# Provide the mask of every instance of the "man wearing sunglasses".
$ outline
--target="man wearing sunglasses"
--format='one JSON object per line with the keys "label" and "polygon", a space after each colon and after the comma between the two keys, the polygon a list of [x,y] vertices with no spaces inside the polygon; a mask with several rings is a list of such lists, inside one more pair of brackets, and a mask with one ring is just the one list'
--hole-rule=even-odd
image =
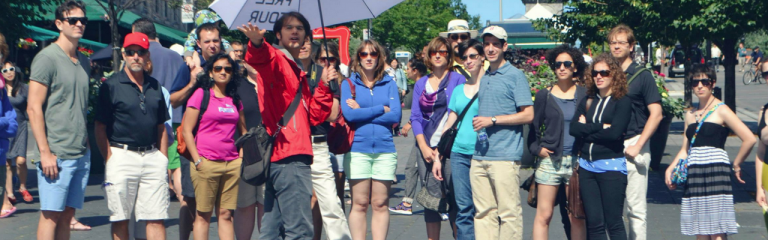
{"label": "man wearing sunglasses", "polygon": [[55,24],[59,31],[59,36],[57,40],[37,54],[32,61],[27,112],[31,129],[34,137],[32,143],[27,149],[32,152],[39,152],[40,160],[38,164],[38,182],[41,212],[37,235],[39,239],[51,240],[56,239],[69,239],[69,224],[77,209],[82,209],[84,201],[84,194],[90,168],[90,152],[87,146],[86,114],[88,105],[88,91],[90,67],[89,60],[77,51],[78,43],[84,32],[87,23],[84,6],[80,2],[68,1],[59,5],[55,11]]}
{"label": "man wearing sunglasses", "polygon": [[[465,78],[469,79],[470,75],[461,63],[464,63],[459,59],[458,48],[459,44],[470,39],[473,39],[477,37],[478,31],[476,30],[470,30],[469,25],[467,21],[462,19],[453,19],[448,24],[447,31],[439,34],[442,37],[447,38],[454,52],[454,68],[456,72],[462,74]],[[488,66],[488,62],[486,60],[484,68],[487,70]]]}
{"label": "man wearing sunglasses", "polygon": [[109,207],[112,235],[116,239],[129,239],[128,227],[129,221],[133,213],[138,221],[146,221],[146,231],[147,239],[165,239],[165,228],[162,221],[168,218],[169,197],[167,167],[168,136],[165,132],[165,121],[170,119],[160,83],[143,70],[145,65],[150,58],[149,39],[144,33],[131,33],[126,36],[123,44],[122,55],[125,62],[124,69],[107,79],[99,89],[98,102],[95,110],[96,114],[95,133],[99,150],[106,160],[104,187],[106,194],[107,203]]}
{"label": "man wearing sunglasses", "polygon": [[[662,118],[661,97],[651,71],[634,62],[630,56],[636,41],[632,29],[621,23],[610,31],[607,38],[613,57],[617,59],[626,74],[629,88],[627,96],[632,99],[632,118],[626,133],[624,143],[627,162],[627,182],[626,195],[628,212],[626,217],[629,221],[629,239],[636,240],[645,240],[647,223],[646,219],[647,205],[646,199],[648,183],[648,173],[651,161],[650,152],[650,146],[647,142],[655,132]],[[659,166],[653,166],[656,170]]]}

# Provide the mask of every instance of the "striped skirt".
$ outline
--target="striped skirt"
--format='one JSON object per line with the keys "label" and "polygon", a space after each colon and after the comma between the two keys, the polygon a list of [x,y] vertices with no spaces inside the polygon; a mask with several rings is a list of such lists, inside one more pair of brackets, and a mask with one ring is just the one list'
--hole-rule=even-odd
{"label": "striped skirt", "polygon": [[727,154],[722,148],[708,147],[693,147],[689,156],[688,177],[681,206],[681,232],[685,235],[696,235],[733,234],[737,233],[738,224],[736,223],[731,180],[731,165]]}

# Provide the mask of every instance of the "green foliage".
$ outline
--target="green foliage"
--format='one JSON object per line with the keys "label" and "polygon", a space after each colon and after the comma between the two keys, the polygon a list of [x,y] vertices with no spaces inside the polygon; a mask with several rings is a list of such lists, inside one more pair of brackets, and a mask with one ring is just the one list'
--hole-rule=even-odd
{"label": "green foliage", "polygon": [[673,116],[677,118],[682,120],[684,112],[685,104],[684,100],[679,98],[670,98],[668,90],[665,86],[665,75],[662,73],[654,72],[653,74],[658,90],[662,97],[662,104],[663,115],[668,116]]}
{"label": "green foliage", "polygon": [[[386,47],[391,49],[404,48],[411,52],[418,51],[440,32],[445,31],[449,21],[457,18],[468,20],[471,29],[480,29],[479,15],[472,16],[467,12],[466,7],[460,0],[406,0],[383,13],[372,21],[373,29],[372,34],[374,38]],[[354,38],[362,39],[362,30],[368,28],[368,20],[362,20],[354,23],[350,28]]]}
{"label": "green foliage", "polygon": [[45,10],[46,6],[54,6],[60,4],[64,0],[2,0],[0,3],[0,9],[3,9],[3,13],[0,16],[0,33],[5,35],[7,44],[13,47],[18,39],[26,36],[27,30],[23,24],[33,25],[32,22],[44,20],[43,17],[47,11]]}
{"label": "green foliage", "polygon": [[748,48],[755,48],[753,47],[758,46],[762,49],[766,49],[767,46],[768,48],[768,31],[767,31],[763,29],[748,33],[744,36],[745,40],[745,47]]}

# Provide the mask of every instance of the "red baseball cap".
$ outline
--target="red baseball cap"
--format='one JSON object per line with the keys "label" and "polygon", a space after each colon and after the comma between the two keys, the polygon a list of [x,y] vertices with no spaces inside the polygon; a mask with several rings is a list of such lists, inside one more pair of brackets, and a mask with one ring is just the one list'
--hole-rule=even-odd
{"label": "red baseball cap", "polygon": [[123,48],[125,48],[132,45],[136,45],[144,49],[148,49],[149,47],[149,41],[147,36],[143,33],[136,32],[134,33],[130,33],[126,36],[123,44]]}

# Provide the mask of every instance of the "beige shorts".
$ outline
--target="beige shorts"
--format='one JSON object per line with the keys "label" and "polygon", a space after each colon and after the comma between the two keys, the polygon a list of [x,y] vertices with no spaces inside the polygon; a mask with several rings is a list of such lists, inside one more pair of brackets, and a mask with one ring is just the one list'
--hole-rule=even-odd
{"label": "beige shorts", "polygon": [[168,158],[156,149],[141,153],[114,147],[110,147],[112,154],[105,165],[105,180],[104,185],[108,207],[110,211],[110,221],[114,222],[130,220],[133,212],[137,220],[160,220],[168,218],[169,197],[167,168]]}
{"label": "beige shorts", "polygon": [[216,206],[225,209],[235,210],[237,206],[238,191],[239,187],[242,159],[240,158],[230,161],[210,160],[202,158],[203,162],[199,165],[202,170],[198,171],[194,164],[190,164],[190,176],[194,186],[196,199],[196,209],[200,212],[212,212]]}

